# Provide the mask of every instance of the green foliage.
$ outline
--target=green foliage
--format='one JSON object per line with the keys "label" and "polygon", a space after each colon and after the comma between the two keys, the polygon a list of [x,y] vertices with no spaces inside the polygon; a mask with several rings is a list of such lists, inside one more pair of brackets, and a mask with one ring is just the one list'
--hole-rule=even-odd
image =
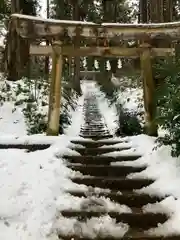
{"label": "green foliage", "polygon": [[[38,10],[39,7],[40,9],[39,0],[19,0],[19,5],[21,13],[29,15],[36,15]],[[8,17],[11,13],[11,1],[9,0],[0,0],[0,20],[3,20],[8,18]]]}
{"label": "green foliage", "polygon": [[128,109],[124,109],[122,105],[118,105],[118,112],[117,112],[119,117],[118,126],[118,128],[116,132],[116,135],[121,136],[127,136],[138,135],[142,133],[142,127],[138,118],[138,113],[134,111],[129,111]]}
{"label": "green foliage", "polygon": [[29,64],[25,67],[24,71],[24,75],[31,79],[36,79],[41,78],[48,79],[49,76],[46,76],[45,72],[44,61],[45,60],[43,56],[37,56],[39,57],[33,56],[31,56],[29,60]]}
{"label": "green foliage", "polygon": [[43,114],[39,112],[38,105],[36,101],[34,102],[33,103],[31,97],[29,100],[29,103],[27,99],[27,103],[23,109],[24,117],[25,115],[26,122],[28,129],[27,127],[27,132],[29,135],[34,134],[44,133],[45,132],[47,127],[46,114]]}
{"label": "green foliage", "polygon": [[60,127],[59,132],[60,134],[64,134],[64,130],[72,123],[71,120],[71,116],[70,114],[71,110],[75,111],[77,105],[76,101],[79,96],[77,94],[75,89],[74,88],[73,84],[71,84],[72,80],[67,77],[65,77],[66,80],[63,85],[62,101],[61,106],[60,123]]}
{"label": "green foliage", "polygon": [[[3,105],[3,103],[8,101],[14,104],[14,109],[20,108],[18,109],[23,112],[25,119],[28,134],[38,134],[46,132],[48,115],[49,91],[49,85],[48,81],[42,78],[34,79],[30,79],[24,78],[15,83],[6,81],[1,85],[0,105]],[[66,81],[62,81],[62,95],[61,104],[60,125],[60,129],[59,133],[62,134],[67,127],[71,124],[71,115],[73,109],[74,111],[77,105],[77,101],[76,101],[78,97],[76,93]]]}
{"label": "green foliage", "polygon": [[72,10],[70,5],[67,1],[63,0],[59,1],[60,0],[52,0],[51,12],[50,14],[52,18],[59,19],[70,20],[72,16]]}
{"label": "green foliage", "polygon": [[27,131],[28,135],[33,134],[45,133],[47,126],[47,113],[48,87],[48,83],[41,78],[34,80],[32,80],[25,78],[18,83],[15,92],[16,97],[15,106],[18,106],[22,108],[22,111],[24,115],[27,127]]}
{"label": "green foliage", "polygon": [[172,147],[172,156],[180,156],[180,84],[179,86],[180,78],[180,58],[172,57],[155,65],[156,78],[160,77],[164,80],[162,85],[158,87],[156,95],[157,111],[157,123],[162,126],[162,128],[166,130],[165,136],[159,138],[158,140],[160,144],[171,145]]}
{"label": "green foliage", "polygon": [[10,2],[6,0],[1,0],[0,3],[0,20],[2,20],[8,17],[6,16],[10,14]]}
{"label": "green foliage", "polygon": [[37,0],[20,0],[19,2],[20,6],[20,10],[21,9],[23,14],[29,15],[33,15],[36,16],[38,7],[39,7],[39,1]]}
{"label": "green foliage", "polygon": [[104,21],[108,22],[109,21],[116,22],[129,22],[131,19],[131,9],[128,3],[128,1],[124,0],[119,0],[109,1],[105,0],[100,2],[102,3],[100,4],[101,8],[102,21],[106,20]]}
{"label": "green foliage", "polygon": [[[143,114],[143,110],[142,98],[139,92],[137,87],[132,89],[129,85],[124,88],[123,89],[123,84],[127,85],[127,81],[130,79],[126,78],[121,82],[121,86],[115,86],[111,80],[111,74],[106,73],[102,74],[102,73],[98,76],[97,74],[97,82],[101,91],[108,100],[110,105],[114,105],[116,108],[118,118],[117,125],[117,129],[116,134],[119,136],[129,136],[141,134],[143,131],[142,125],[144,120],[142,116]],[[127,89],[131,89],[132,93],[133,91],[134,100],[137,104],[137,109],[136,111],[125,108],[125,104],[130,101],[129,96],[129,91],[127,91]],[[125,95],[124,93],[123,91],[125,91]]]}
{"label": "green foliage", "polygon": [[111,80],[111,74],[107,72],[102,72],[98,74],[96,78],[97,84],[99,85],[100,89],[105,95],[105,97],[109,100],[111,104],[115,103],[117,99],[117,92],[118,88],[114,86],[114,85]]}

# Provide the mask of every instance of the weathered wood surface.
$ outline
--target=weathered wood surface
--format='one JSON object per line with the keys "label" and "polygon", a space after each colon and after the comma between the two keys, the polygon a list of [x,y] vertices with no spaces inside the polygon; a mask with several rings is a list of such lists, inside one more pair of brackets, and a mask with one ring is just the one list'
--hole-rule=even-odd
{"label": "weathered wood surface", "polygon": [[88,22],[68,21],[57,20],[49,19],[44,19],[37,17],[28,16],[19,14],[11,14],[11,21],[16,28],[16,30],[21,37],[26,38],[32,39],[59,40],[63,41],[65,40],[71,42],[77,34],[83,39],[87,39],[91,42],[98,39],[105,39],[108,41],[112,40],[117,43],[122,40],[131,40],[138,39],[142,40],[153,39],[180,39],[180,22],[165,23],[155,24],[121,24],[109,23],[97,24]]}
{"label": "weathered wood surface", "polygon": [[58,136],[59,132],[59,122],[60,118],[61,94],[62,77],[63,57],[61,53],[62,49],[61,48],[61,43],[57,44],[58,45],[53,46],[52,67],[52,75],[50,85],[49,99],[49,103],[48,122],[47,135],[54,136]]}
{"label": "weathered wood surface", "polygon": [[101,73],[99,72],[101,71],[80,71],[80,79],[82,80],[86,79],[84,80],[94,80],[95,81],[96,80],[96,76]]}
{"label": "weathered wood surface", "polygon": [[142,47],[143,51],[140,57],[141,67],[142,74],[143,80],[144,103],[145,113],[145,125],[146,133],[151,136],[156,136],[157,132],[157,126],[155,122],[155,117],[156,107],[154,103],[155,87],[155,83],[153,78],[152,65],[150,55],[150,47],[148,44],[144,43],[140,46]]}
{"label": "weathered wood surface", "polygon": [[[65,56],[95,56],[100,57],[98,56],[107,57],[128,57],[135,58],[139,57],[142,52],[142,48],[131,48],[111,47],[85,47],[75,48],[71,46],[63,46],[62,49],[62,54]],[[52,47],[50,46],[41,46],[31,45],[30,48],[30,54],[32,55],[47,56],[52,54]],[[174,56],[175,54],[175,49],[167,48],[151,48],[150,51],[152,57],[161,57]]]}

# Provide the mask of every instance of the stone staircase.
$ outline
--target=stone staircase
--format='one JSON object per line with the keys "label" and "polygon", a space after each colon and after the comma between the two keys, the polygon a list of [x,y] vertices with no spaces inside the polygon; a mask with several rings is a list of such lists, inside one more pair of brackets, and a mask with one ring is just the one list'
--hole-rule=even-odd
{"label": "stone staircase", "polygon": [[[82,126],[80,135],[85,139],[73,141],[74,145],[73,149],[82,155],[80,156],[73,156],[65,155],[64,158],[66,159],[68,167],[83,174],[83,176],[77,177],[73,177],[72,181],[77,184],[83,184],[89,187],[87,191],[75,190],[77,191],[68,191],[72,196],[83,197],[90,200],[93,196],[97,199],[104,197],[115,203],[127,206],[128,211],[114,211],[108,210],[102,206],[94,209],[88,205],[80,210],[74,210],[70,209],[61,211],[62,216],[69,218],[76,218],[81,223],[85,222],[89,219],[108,215],[117,223],[127,224],[129,229],[121,236],[119,229],[119,234],[97,234],[97,237],[91,237],[86,234],[81,233],[65,234],[59,232],[59,238],[68,240],[73,239],[77,240],[81,239],[85,240],[92,239],[103,239],[110,240],[114,239],[133,240],[161,240],[165,239],[170,240],[180,239],[180,236],[175,236],[167,237],[151,235],[147,234],[147,230],[157,227],[160,222],[162,224],[168,220],[168,216],[163,213],[144,212],[142,208],[145,205],[149,203],[155,203],[162,200],[160,197],[137,193],[135,190],[145,187],[153,183],[154,179],[131,179],[127,178],[127,174],[143,171],[147,166],[134,167],[121,165],[115,166],[111,165],[111,163],[119,161],[133,161],[141,157],[133,154],[129,155],[126,154],[116,157],[105,156],[102,154],[111,152],[115,150],[120,151],[130,149],[130,146],[122,144],[122,147],[113,147],[114,144],[121,143],[121,140],[116,141],[109,141],[110,135],[98,108],[95,96],[88,96],[84,104],[85,124]],[[99,192],[95,191],[95,188],[101,188]]]}

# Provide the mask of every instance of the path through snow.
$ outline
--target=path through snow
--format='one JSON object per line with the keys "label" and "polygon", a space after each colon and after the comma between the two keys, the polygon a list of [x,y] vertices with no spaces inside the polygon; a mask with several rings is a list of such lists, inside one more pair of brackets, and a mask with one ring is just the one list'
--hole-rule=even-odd
{"label": "path through snow", "polygon": [[[0,150],[0,190],[1,194],[0,209],[0,240],[7,240],[11,239],[15,240],[46,240],[50,238],[58,212],[62,207],[67,208],[71,206],[74,200],[70,195],[65,194],[64,190],[78,187],[67,178],[75,173],[66,167],[61,156],[68,151],[68,146],[71,146],[70,140],[77,137],[72,136],[78,133],[69,130],[68,136],[64,135],[56,138],[47,138],[42,136],[20,137],[18,141],[27,143],[44,141],[45,142],[49,141],[53,143],[51,147],[45,150],[27,153],[26,151],[14,149],[8,150]],[[171,216],[170,220],[166,223],[158,228],[156,232],[165,234],[174,233],[180,233],[179,223],[180,217],[180,158],[172,158],[170,155],[170,149],[164,146],[157,150],[153,150],[155,143],[155,139],[144,135],[127,138],[137,151],[143,154],[142,158],[133,163],[137,165],[147,164],[148,168],[141,173],[128,176],[131,177],[150,177],[156,179],[155,183],[143,190],[142,191],[152,194],[164,195],[168,194],[173,196],[167,198],[160,204],[152,206],[147,206],[144,211],[152,210],[159,211],[166,209]],[[108,108],[108,103],[101,94],[99,102],[100,106],[104,100],[105,109],[100,107],[108,126],[113,132],[115,125],[116,116],[114,108]],[[78,130],[83,120],[82,115],[82,109],[81,107],[74,117],[72,129]],[[17,138],[5,135],[0,137],[0,142],[17,142]],[[85,89],[86,92],[89,87],[88,82]],[[77,154],[77,153],[71,150],[71,154]],[[132,165],[132,161],[124,164],[128,164]],[[81,189],[87,189],[84,185]],[[114,155],[119,154],[115,151]],[[96,87],[95,91],[99,91]],[[78,102],[81,105],[82,101]]]}

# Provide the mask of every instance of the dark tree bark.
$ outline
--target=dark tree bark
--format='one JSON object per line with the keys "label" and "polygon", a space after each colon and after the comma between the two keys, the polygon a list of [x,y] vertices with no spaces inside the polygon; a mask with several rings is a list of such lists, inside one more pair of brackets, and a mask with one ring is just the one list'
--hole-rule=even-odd
{"label": "dark tree bark", "polygon": [[173,19],[173,0],[164,0],[164,22],[171,22]]}
{"label": "dark tree bark", "polygon": [[143,23],[147,23],[148,21],[148,1],[146,0],[139,0],[139,22]]}
{"label": "dark tree bark", "polygon": [[[14,27],[13,22],[9,22],[9,23],[6,46],[5,51],[5,57],[6,65],[5,63],[7,74],[7,79],[10,80],[17,80],[21,78],[22,77],[26,67],[29,62],[29,43],[28,41],[23,39],[17,34],[15,26]],[[11,13],[18,13],[22,12],[23,14],[23,10],[20,10],[20,1],[18,0],[11,0]]]}

